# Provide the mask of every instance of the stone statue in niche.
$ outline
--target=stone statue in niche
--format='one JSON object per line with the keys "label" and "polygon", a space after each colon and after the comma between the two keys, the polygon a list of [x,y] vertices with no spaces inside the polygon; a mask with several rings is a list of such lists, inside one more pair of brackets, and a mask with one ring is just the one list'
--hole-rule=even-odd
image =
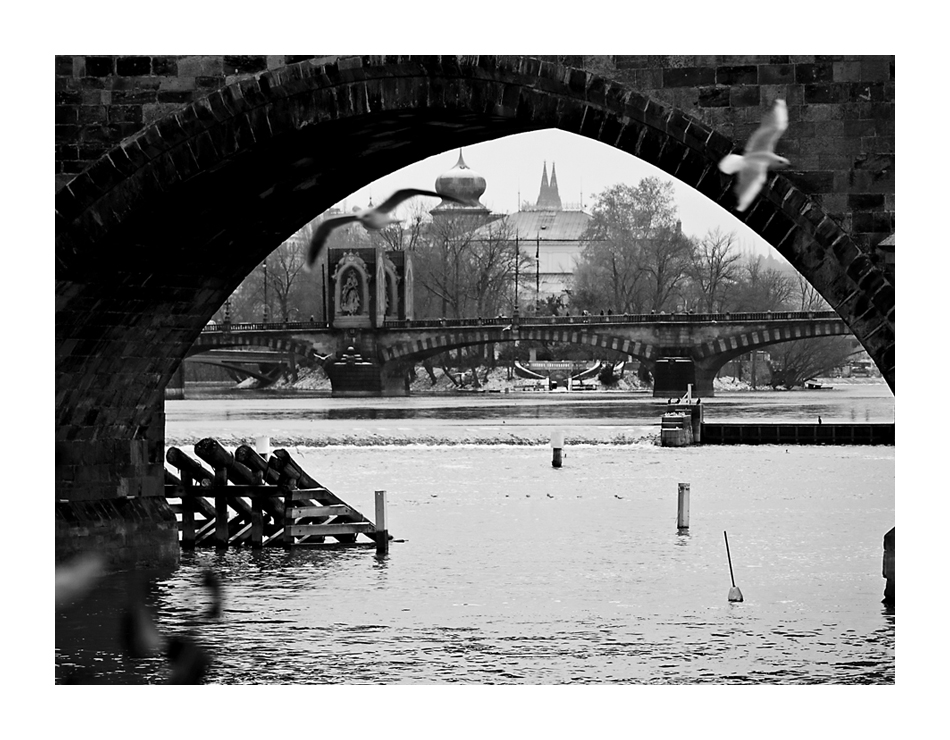
{"label": "stone statue in niche", "polygon": [[355,271],[350,269],[342,286],[341,293],[340,304],[341,312],[346,315],[354,315],[359,313],[360,309],[360,290],[359,281]]}

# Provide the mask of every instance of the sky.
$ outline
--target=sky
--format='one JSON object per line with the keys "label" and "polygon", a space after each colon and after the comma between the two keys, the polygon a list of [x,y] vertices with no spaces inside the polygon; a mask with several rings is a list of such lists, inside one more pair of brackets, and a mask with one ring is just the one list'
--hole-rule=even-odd
{"label": "sky", "polygon": [[[461,150],[465,162],[472,170],[486,178],[487,188],[480,202],[494,212],[515,213],[523,200],[534,204],[538,198],[543,168],[546,162],[549,179],[555,164],[560,197],[563,204],[582,202],[588,214],[599,193],[618,183],[634,186],[641,180],[651,176],[673,183],[675,203],[686,235],[701,237],[718,226],[724,233],[735,232],[740,249],[763,255],[778,255],[771,246],[723,208],[651,164],[606,144],[556,129],[545,129],[506,137],[465,147]],[[434,189],[436,178],[454,167],[458,160],[460,150],[452,149],[410,165],[378,180],[352,194],[335,205],[349,209],[366,206],[371,198],[377,204],[395,190],[405,187]],[[425,203],[427,210],[435,207],[439,201],[432,199]],[[412,201],[397,214],[404,216]]]}

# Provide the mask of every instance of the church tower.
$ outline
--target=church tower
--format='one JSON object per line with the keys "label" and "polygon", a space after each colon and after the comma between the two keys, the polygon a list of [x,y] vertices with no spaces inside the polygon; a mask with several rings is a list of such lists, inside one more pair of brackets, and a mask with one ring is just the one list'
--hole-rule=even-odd
{"label": "church tower", "polygon": [[535,208],[539,210],[547,210],[560,211],[562,207],[561,201],[558,190],[555,168],[555,164],[552,162],[552,174],[550,183],[549,184],[546,166],[546,161],[543,168],[541,186],[537,202]]}

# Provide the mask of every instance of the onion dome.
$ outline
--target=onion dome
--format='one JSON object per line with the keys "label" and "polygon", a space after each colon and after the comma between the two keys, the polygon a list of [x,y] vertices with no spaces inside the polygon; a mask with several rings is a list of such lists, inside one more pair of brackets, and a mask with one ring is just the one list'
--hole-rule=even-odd
{"label": "onion dome", "polygon": [[458,161],[454,167],[437,178],[435,184],[435,191],[441,195],[454,197],[464,202],[464,205],[450,201],[444,200],[431,212],[443,212],[447,211],[458,212],[487,213],[488,209],[479,200],[486,190],[487,184],[485,178],[474,171],[465,163],[460,149]]}

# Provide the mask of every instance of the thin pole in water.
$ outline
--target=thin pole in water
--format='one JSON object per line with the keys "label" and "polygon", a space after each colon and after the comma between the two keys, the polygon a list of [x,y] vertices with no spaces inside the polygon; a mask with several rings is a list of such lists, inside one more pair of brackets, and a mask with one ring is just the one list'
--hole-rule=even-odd
{"label": "thin pole in water", "polygon": [[727,553],[727,557],[729,565],[732,586],[727,597],[730,602],[743,602],[743,597],[741,592],[735,584],[733,569],[727,534],[724,530],[724,536]]}

